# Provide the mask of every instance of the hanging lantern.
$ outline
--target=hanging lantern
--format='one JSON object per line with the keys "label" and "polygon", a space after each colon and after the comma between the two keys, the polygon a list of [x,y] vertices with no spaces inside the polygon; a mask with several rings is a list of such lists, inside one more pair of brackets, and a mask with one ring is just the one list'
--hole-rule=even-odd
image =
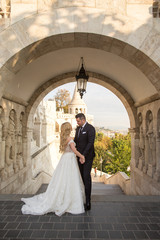
{"label": "hanging lantern", "polygon": [[81,67],[79,71],[78,75],[74,76],[76,77],[77,85],[77,90],[79,93],[82,99],[84,93],[86,92],[87,82],[89,78],[89,77],[86,73],[85,69],[84,68],[84,61],[82,56],[81,59],[81,63],[80,61]]}

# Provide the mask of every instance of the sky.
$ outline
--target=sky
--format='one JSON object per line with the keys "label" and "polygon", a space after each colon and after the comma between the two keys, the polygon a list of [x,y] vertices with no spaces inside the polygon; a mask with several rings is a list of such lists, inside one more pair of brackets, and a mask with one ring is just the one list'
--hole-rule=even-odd
{"label": "sky", "polygon": [[[87,110],[88,114],[90,114],[94,116],[94,126],[97,127],[101,127],[108,128],[114,130],[127,130],[130,126],[128,114],[124,106],[118,97],[115,95],[109,90],[97,84],[87,82],[87,87],[85,95],[84,93],[83,99],[87,106]],[[68,83],[60,86],[52,91],[47,95],[46,95],[45,99],[53,98],[59,89],[66,89],[70,91],[71,97],[72,99],[72,97],[76,83],[77,82],[71,82],[73,83]]]}

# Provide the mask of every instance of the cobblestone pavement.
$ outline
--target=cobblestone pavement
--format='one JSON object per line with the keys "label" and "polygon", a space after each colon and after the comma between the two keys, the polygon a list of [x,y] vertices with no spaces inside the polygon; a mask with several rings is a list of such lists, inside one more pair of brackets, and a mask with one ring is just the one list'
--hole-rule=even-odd
{"label": "cobblestone pavement", "polygon": [[44,239],[70,239],[74,240],[81,239],[130,239],[160,239],[160,202],[156,199],[147,197],[145,198],[137,198],[129,196],[130,198],[124,195],[120,198],[118,195],[108,199],[99,196],[97,199],[95,194],[93,197],[91,211],[88,211],[83,214],[79,215],[64,214],[63,216],[59,217],[52,213],[42,216],[22,215],[21,210],[22,202],[17,198],[6,201],[2,195],[0,198],[0,239],[6,240],[23,239],[27,240]]}

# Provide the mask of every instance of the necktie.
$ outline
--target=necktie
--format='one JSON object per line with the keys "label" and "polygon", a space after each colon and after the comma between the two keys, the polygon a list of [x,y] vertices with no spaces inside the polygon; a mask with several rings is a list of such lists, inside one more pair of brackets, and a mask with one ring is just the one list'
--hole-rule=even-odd
{"label": "necktie", "polygon": [[78,138],[83,129],[83,127],[80,127],[78,134]]}

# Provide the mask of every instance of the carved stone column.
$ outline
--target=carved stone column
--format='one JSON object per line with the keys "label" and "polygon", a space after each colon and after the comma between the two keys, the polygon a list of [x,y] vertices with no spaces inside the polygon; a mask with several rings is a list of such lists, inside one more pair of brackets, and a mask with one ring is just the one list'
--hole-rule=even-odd
{"label": "carved stone column", "polygon": [[25,134],[23,147],[24,159],[23,157],[24,165],[25,166],[32,164],[31,163],[31,146],[32,142],[33,130],[32,128],[27,128]]}
{"label": "carved stone column", "polygon": [[131,164],[132,166],[137,168],[138,166],[139,160],[138,156],[139,158],[139,139],[138,132],[138,128],[130,128],[129,131],[131,135],[131,147],[132,145],[131,154]]}
{"label": "carved stone column", "polygon": [[146,175],[148,168],[148,163],[149,159],[148,161],[149,157],[149,148],[148,137],[146,135],[146,129],[144,129],[145,137],[145,160],[143,169],[143,173],[145,173]]}
{"label": "carved stone column", "polygon": [[[28,141],[26,140],[28,140],[27,136],[24,136],[23,141],[23,166],[26,167],[27,163],[27,156],[28,146]],[[31,143],[31,141],[29,141],[30,145]],[[29,149],[30,151],[30,148]]]}
{"label": "carved stone column", "polygon": [[41,147],[42,143],[41,135],[42,123],[40,121],[36,121],[34,125],[34,140],[36,140],[36,145],[39,147]]}
{"label": "carved stone column", "polygon": [[156,146],[156,171],[154,175],[154,179],[159,182],[160,180],[160,111],[159,109],[157,120],[157,131]]}
{"label": "carved stone column", "polygon": [[148,154],[148,167],[147,174],[151,177],[153,177],[154,174],[156,169],[156,139],[154,130],[153,125],[153,115],[151,111],[149,111],[148,116],[148,126],[146,134],[146,136],[148,139],[148,145],[149,149]]}
{"label": "carved stone column", "polygon": [[2,181],[6,179],[7,175],[7,173],[5,171],[5,145],[4,130],[4,124],[2,119],[3,111],[2,107],[0,107],[0,177]]}
{"label": "carved stone column", "polygon": [[11,110],[9,116],[9,121],[8,128],[6,134],[6,148],[5,155],[6,169],[8,176],[9,177],[13,175],[15,170],[16,173],[18,170],[16,164],[16,132],[15,115],[15,111],[13,110]]}
{"label": "carved stone column", "polygon": [[19,169],[22,169],[23,167],[23,114],[21,114],[20,117],[18,126],[17,139],[17,157],[16,161]]}
{"label": "carved stone column", "polygon": [[46,143],[47,141],[47,125],[48,125],[46,121],[42,123],[42,133],[41,131],[43,142]]}
{"label": "carved stone column", "polygon": [[145,164],[145,142],[144,133],[143,120],[142,115],[140,112],[138,117],[139,123],[139,155],[140,153],[139,157],[139,161],[138,168],[142,171]]}
{"label": "carved stone column", "polygon": [[154,179],[159,182],[160,180],[160,137],[157,137],[156,146],[156,151],[157,149],[156,153],[156,157],[157,161],[156,166],[156,171],[154,175]]}

